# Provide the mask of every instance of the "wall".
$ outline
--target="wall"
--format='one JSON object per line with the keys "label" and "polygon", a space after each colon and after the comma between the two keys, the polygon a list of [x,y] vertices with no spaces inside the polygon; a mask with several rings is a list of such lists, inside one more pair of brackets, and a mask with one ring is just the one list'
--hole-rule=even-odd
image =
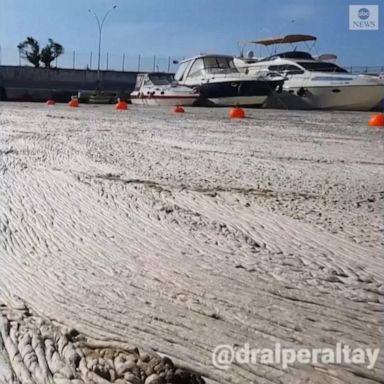
{"label": "wall", "polygon": [[[50,98],[60,101],[68,101],[71,95],[76,95],[79,90],[92,90],[96,89],[97,83],[97,71],[91,70],[53,69],[13,66],[0,66],[0,100],[21,101],[44,101]],[[100,71],[100,76],[102,87],[105,91],[117,93],[120,97],[127,97],[134,87],[137,72]]]}

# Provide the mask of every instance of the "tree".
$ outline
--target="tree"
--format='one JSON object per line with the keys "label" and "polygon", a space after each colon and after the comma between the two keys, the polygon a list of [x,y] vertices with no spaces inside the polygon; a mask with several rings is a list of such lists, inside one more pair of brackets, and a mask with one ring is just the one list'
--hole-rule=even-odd
{"label": "tree", "polygon": [[59,56],[64,53],[64,49],[62,45],[53,41],[52,39],[48,39],[48,44],[41,50],[40,59],[43,64],[44,62],[44,64],[46,68],[50,68],[51,66],[51,62],[53,61]]}
{"label": "tree", "polygon": [[27,39],[23,42],[22,42],[17,46],[19,50],[21,57],[27,60],[31,63],[37,68],[41,65],[39,64],[40,60],[40,47],[38,41],[36,40],[32,37],[27,37]]}
{"label": "tree", "polygon": [[38,41],[32,37],[26,37],[28,38],[17,46],[19,50],[21,57],[31,63],[37,68],[40,66],[40,62],[42,62],[46,68],[50,68],[52,62],[59,56],[64,53],[64,49],[62,45],[53,41],[52,39],[48,39],[48,43],[40,52],[40,46]]}

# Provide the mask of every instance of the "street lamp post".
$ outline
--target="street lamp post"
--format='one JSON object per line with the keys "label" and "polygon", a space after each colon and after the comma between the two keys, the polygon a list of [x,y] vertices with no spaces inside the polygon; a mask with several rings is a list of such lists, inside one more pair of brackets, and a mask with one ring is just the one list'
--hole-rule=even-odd
{"label": "street lamp post", "polygon": [[102,32],[103,26],[110,12],[118,6],[114,5],[112,8],[107,11],[103,17],[101,23],[100,20],[94,11],[90,9],[87,11],[94,15],[97,22],[99,32],[98,49],[98,55],[97,76],[97,88],[99,91],[100,83],[100,66],[101,52],[101,48]]}

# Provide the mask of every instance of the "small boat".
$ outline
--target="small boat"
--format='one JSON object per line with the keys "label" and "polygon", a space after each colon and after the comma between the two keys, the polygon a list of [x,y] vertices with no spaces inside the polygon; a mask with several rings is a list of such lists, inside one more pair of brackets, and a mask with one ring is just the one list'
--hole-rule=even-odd
{"label": "small boat", "polygon": [[241,73],[235,66],[233,60],[233,56],[216,54],[202,54],[182,61],[175,75],[175,79],[179,84],[191,87],[197,90],[201,94],[197,105],[208,106],[242,106],[261,107],[271,93],[282,86],[284,79],[281,75],[270,71],[265,71],[254,76]]}
{"label": "small boat", "polygon": [[86,91],[82,90],[84,91],[78,91],[78,93],[77,98],[80,103],[99,104],[112,104],[116,102],[117,100],[117,96],[115,93],[103,91],[98,91],[90,90]]}
{"label": "small boat", "polygon": [[[325,54],[315,57],[310,52],[297,50],[297,46],[293,46],[291,51],[275,52],[271,56],[254,58],[251,50],[247,57],[240,57],[235,59],[235,64],[240,71],[250,74],[255,74],[263,70],[275,71],[286,77],[282,92],[273,94],[268,99],[265,106],[273,108],[340,110],[355,110],[368,111],[375,107],[384,97],[384,81],[378,76],[371,76],[364,74],[353,74],[334,63],[337,58],[335,54]],[[315,36],[307,35],[289,35],[277,38],[250,41],[250,43],[259,44],[266,47],[305,42],[313,42],[317,40]]]}
{"label": "small boat", "polygon": [[142,73],[137,75],[134,91],[130,95],[132,104],[156,106],[190,106],[195,103],[199,96],[198,92],[192,88],[180,85],[176,82],[172,74],[166,73],[157,72],[153,73]]}

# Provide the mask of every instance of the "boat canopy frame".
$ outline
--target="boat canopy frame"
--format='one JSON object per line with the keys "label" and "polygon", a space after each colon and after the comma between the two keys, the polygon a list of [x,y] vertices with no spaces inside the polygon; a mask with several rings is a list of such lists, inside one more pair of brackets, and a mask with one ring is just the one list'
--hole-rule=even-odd
{"label": "boat canopy frame", "polygon": [[[302,34],[290,34],[284,36],[268,38],[253,40],[246,41],[242,44],[251,44],[260,45],[267,49],[267,55],[264,55],[264,58],[273,56],[278,54],[279,46],[283,44],[292,44],[292,52],[296,51],[298,47],[297,45],[293,46],[293,44],[298,43],[304,43],[310,54],[313,50],[319,57],[316,46],[317,37],[312,35]],[[244,46],[241,50],[241,56],[244,57]]]}
{"label": "boat canopy frame", "polygon": [[266,46],[284,44],[289,44],[301,42],[312,41],[317,41],[317,37],[310,35],[298,34],[294,34],[296,35],[290,34],[292,35],[288,35],[281,37],[277,37],[264,39],[254,40],[249,41],[249,43],[258,44],[260,44]]}

